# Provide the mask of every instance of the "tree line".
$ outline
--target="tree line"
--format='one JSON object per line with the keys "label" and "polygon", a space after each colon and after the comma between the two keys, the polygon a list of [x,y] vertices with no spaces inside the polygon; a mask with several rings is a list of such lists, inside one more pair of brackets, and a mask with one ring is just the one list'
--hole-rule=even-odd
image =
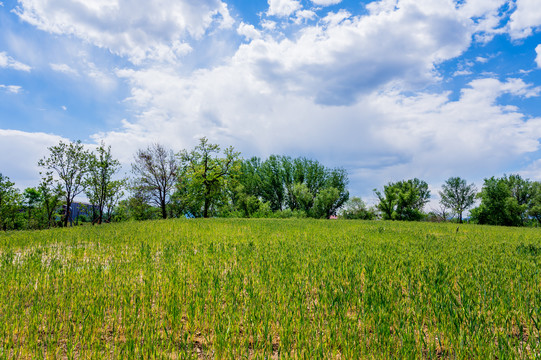
{"label": "tree line", "polygon": [[[86,221],[96,224],[115,221],[143,220],[174,217],[298,217],[329,218],[337,216],[346,219],[377,219],[407,221],[450,221],[463,222],[465,213],[469,212],[468,221],[481,224],[516,226],[538,225],[541,221],[541,183],[513,175],[486,179],[480,192],[475,186],[458,177],[448,178],[440,192],[440,208],[427,213],[424,209],[431,196],[427,183],[417,178],[388,183],[381,189],[373,189],[378,203],[369,208],[359,197],[349,198],[347,171],[342,168],[329,168],[310,158],[273,155],[264,160],[258,157],[243,159],[232,146],[224,149],[203,137],[193,149],[176,152],[157,143],[137,151],[131,165],[131,177],[120,176],[120,162],[111,155],[111,148],[102,143],[93,151],[86,150],[80,141],[59,144],[48,148],[50,154],[39,161],[41,181],[37,187],[26,189],[21,193],[9,179],[0,173],[0,228],[4,230],[19,229],[40,229]],[[74,220],[71,213],[76,197],[84,194],[88,200],[83,216]]]}

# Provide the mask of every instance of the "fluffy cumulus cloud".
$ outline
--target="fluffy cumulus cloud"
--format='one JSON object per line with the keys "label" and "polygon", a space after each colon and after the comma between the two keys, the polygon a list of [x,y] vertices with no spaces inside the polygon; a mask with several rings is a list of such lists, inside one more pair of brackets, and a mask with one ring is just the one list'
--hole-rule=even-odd
{"label": "fluffy cumulus cloud", "polygon": [[[266,156],[272,153],[302,154],[316,157],[329,164],[347,166],[353,183],[367,190],[393,179],[417,176],[435,181],[466,173],[480,178],[498,172],[516,161],[517,157],[537,151],[541,134],[541,119],[528,117],[512,106],[499,105],[498,100],[505,94],[524,98],[538,96],[540,89],[519,79],[500,80],[492,77],[475,80],[463,89],[458,100],[451,100],[449,93],[434,93],[421,89],[440,80],[435,65],[460,56],[468,47],[482,20],[471,21],[470,16],[489,18],[501,4],[493,2],[491,6],[457,6],[449,1],[419,1],[406,0],[374,2],[368,6],[369,15],[355,17],[345,11],[331,12],[315,26],[304,27],[295,37],[277,39],[243,23],[237,31],[251,41],[242,45],[226,64],[210,69],[201,69],[189,75],[180,75],[171,67],[118,70],[117,75],[128,83],[132,90],[128,102],[138,116],[134,119],[124,121],[121,129],[94,135],[96,140],[103,139],[121,149],[117,155],[129,162],[134,151],[150,141],[160,141],[177,150],[195,145],[199,137],[206,136],[219,144],[235,144],[244,154]],[[284,16],[298,10],[283,10]]]}
{"label": "fluffy cumulus cloud", "polygon": [[[113,74],[131,90],[125,102],[130,116],[115,130],[94,134],[91,138],[111,144],[116,156],[126,165],[131,161],[136,150],[155,141],[177,150],[194,146],[202,135],[221,145],[233,145],[246,156],[257,155],[265,157],[272,153],[313,156],[330,166],[344,166],[349,170],[354,192],[368,191],[389,181],[413,177],[440,182],[451,176],[469,175],[471,182],[506,170],[523,156],[540,150],[541,119],[525,115],[517,107],[500,104],[501,99],[538,97],[541,89],[517,78],[503,79],[488,75],[472,81],[464,87],[457,98],[450,93],[433,90],[430,85],[441,83],[442,75],[437,70],[439,65],[464,54],[478,35],[483,41],[501,31],[501,8],[506,0],[453,1],[449,0],[383,0],[367,4],[365,15],[353,15],[344,10],[303,9],[299,0],[268,0],[268,18],[255,26],[240,21],[234,30],[244,39],[233,54],[213,63],[218,65],[193,71],[182,69],[173,61],[189,49],[183,38],[201,36],[213,26],[233,26],[225,3],[218,0],[128,3],[122,1],[66,2],[58,0],[20,0],[19,16],[43,30],[74,35],[144,65],[117,68]],[[57,139],[46,134],[0,133],[11,145],[19,140],[22,146],[35,138],[38,145]],[[49,64],[54,71],[85,76],[87,72],[64,64]],[[340,0],[312,0],[314,7],[338,4]],[[535,21],[521,21],[520,29],[533,29]],[[290,35],[283,26],[301,28]],[[529,2],[517,0],[517,12]],[[296,26],[308,19],[312,25]],[[473,63],[461,71],[470,71]]]}
{"label": "fluffy cumulus cloud", "polygon": [[311,0],[315,5],[322,6],[328,6],[338,4],[342,2],[342,0]]}
{"label": "fluffy cumulus cloud", "polygon": [[21,71],[29,72],[31,69],[31,67],[16,60],[9,56],[8,56],[6,52],[0,52],[0,68],[8,68]]}
{"label": "fluffy cumulus cloud", "polygon": [[290,15],[294,13],[298,10],[302,8],[302,6],[298,0],[268,0],[269,7],[266,15],[272,16],[285,17]]}
{"label": "fluffy cumulus cloud", "polygon": [[261,33],[254,26],[250,24],[246,24],[243,22],[238,26],[237,31],[238,34],[243,36],[248,40],[257,39],[261,37]]}
{"label": "fluffy cumulus cloud", "polygon": [[535,0],[516,0],[516,10],[511,14],[511,18],[509,24],[509,32],[512,37],[516,39],[524,38],[531,35],[533,31],[538,30],[541,26],[541,14],[539,1]]}
{"label": "fluffy cumulus cloud", "polygon": [[257,76],[281,91],[302,94],[313,98],[317,103],[331,105],[345,105],[354,103],[359,95],[391,83],[398,83],[405,88],[416,89],[438,79],[434,65],[457,56],[470,46],[472,25],[451,2],[441,1],[437,6],[431,1],[402,1],[400,7],[391,9],[370,7],[371,14],[367,16],[353,16],[345,11],[331,12],[316,25],[305,27],[294,40],[287,38],[280,40],[266,38],[255,40],[241,47],[235,56],[235,61],[242,62]]}
{"label": "fluffy cumulus cloud", "polygon": [[388,181],[417,176],[431,181],[440,182],[451,176],[468,174],[478,179],[501,172],[505,167],[513,164],[519,156],[539,150],[539,139],[541,135],[541,119],[525,116],[517,108],[498,104],[498,99],[505,94],[521,97],[539,96],[540,89],[517,79],[502,81],[492,78],[479,79],[472,82],[463,90],[458,100],[451,100],[448,93],[438,94],[423,92],[408,96],[395,89],[373,90],[349,106],[333,107],[314,103],[311,99],[298,93],[283,93],[245,69],[242,65],[233,64],[209,70],[203,70],[187,78],[180,77],[171,71],[122,71],[119,75],[125,77],[133,88],[131,101],[134,107],[139,109],[140,118],[131,122],[125,121],[123,129],[96,135],[96,140],[102,139],[120,149],[119,156],[128,162],[136,149],[151,141],[159,141],[177,150],[195,145],[199,137],[208,136],[212,141],[222,144],[234,144],[247,156],[255,155],[266,156],[272,153],[301,154],[313,156],[332,166],[346,166],[350,171],[353,188],[367,191]]}
{"label": "fluffy cumulus cloud", "polygon": [[191,50],[190,44],[182,40],[188,37],[199,38],[212,26],[230,27],[233,23],[226,4],[219,0],[202,0],[198,1],[184,0],[151,1],[139,0],[130,1],[116,0],[74,1],[69,2],[58,0],[21,0],[16,12],[20,18],[42,30],[57,34],[74,35],[97,46],[108,49],[115,54],[128,57],[132,62],[138,64],[146,60],[174,61]]}
{"label": "fluffy cumulus cloud", "polygon": [[537,46],[535,50],[536,50],[536,55],[537,53],[536,59],[536,63],[538,68],[541,68],[541,44]]}
{"label": "fluffy cumulus cloud", "polygon": [[37,164],[40,159],[47,155],[48,151],[47,148],[57,144],[60,140],[68,141],[59,136],[43,133],[33,133],[14,130],[6,130],[0,129],[0,153],[5,154],[10,154],[10,156],[0,156],[0,167],[4,176],[9,177],[21,189],[28,187],[34,187],[38,185],[39,173],[41,170]]}

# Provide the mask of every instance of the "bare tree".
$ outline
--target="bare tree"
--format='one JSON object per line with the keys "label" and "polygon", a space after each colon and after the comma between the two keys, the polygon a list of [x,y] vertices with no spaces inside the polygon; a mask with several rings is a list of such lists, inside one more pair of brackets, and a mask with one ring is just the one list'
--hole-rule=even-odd
{"label": "bare tree", "polygon": [[147,195],[151,202],[161,208],[163,219],[167,218],[167,205],[169,201],[170,191],[175,184],[177,179],[178,165],[173,152],[161,145],[156,143],[144,150],[140,149],[136,154],[132,166],[132,172],[136,175],[135,184],[135,188],[139,191]]}

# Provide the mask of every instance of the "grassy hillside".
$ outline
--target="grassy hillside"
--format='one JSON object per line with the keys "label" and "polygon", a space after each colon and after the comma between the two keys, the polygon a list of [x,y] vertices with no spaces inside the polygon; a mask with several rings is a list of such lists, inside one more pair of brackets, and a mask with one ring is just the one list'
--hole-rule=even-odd
{"label": "grassy hillside", "polygon": [[0,358],[265,358],[391,358],[534,358],[540,355],[539,330],[541,323],[541,230],[471,226],[445,224],[299,220],[214,220],[174,220],[0,234]]}

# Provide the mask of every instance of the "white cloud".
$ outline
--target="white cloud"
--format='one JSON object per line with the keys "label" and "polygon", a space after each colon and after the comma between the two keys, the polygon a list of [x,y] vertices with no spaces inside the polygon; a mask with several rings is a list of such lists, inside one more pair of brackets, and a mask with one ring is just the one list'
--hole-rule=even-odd
{"label": "white cloud", "polygon": [[294,22],[297,24],[301,24],[305,22],[307,20],[312,20],[316,18],[317,16],[315,12],[311,10],[300,10],[295,13],[295,18]]}
{"label": "white cloud", "polygon": [[525,154],[540,150],[541,118],[528,118],[515,107],[499,105],[497,100],[504,94],[524,97],[539,96],[540,89],[517,79],[510,79],[503,82],[493,78],[474,80],[463,90],[459,99],[452,102],[448,93],[420,92],[414,95],[405,95],[399,89],[372,87],[352,102],[341,106],[328,106],[314,103],[306,91],[285,91],[261,76],[256,67],[250,67],[239,55],[232,63],[209,70],[201,70],[188,77],[180,76],[172,69],[122,70],[118,75],[126,79],[132,87],[132,96],[129,100],[139,117],[131,121],[124,121],[122,129],[95,135],[95,140],[103,139],[119,151],[122,158],[130,161],[136,149],[157,140],[176,150],[192,147],[199,137],[206,136],[212,141],[224,145],[234,144],[245,156],[267,156],[272,153],[313,156],[332,166],[346,166],[350,171],[353,190],[370,190],[389,181],[412,177],[419,177],[437,183],[451,176],[470,176],[474,180],[497,174]]}
{"label": "white cloud", "polygon": [[243,22],[241,22],[237,29],[237,33],[240,35],[244,36],[247,40],[257,39],[261,37],[261,33],[257,30],[256,30],[254,26],[250,24],[246,24]]}
{"label": "white cloud", "polygon": [[274,31],[276,28],[277,24],[275,21],[267,20],[269,19],[265,19],[261,21],[261,24],[262,28],[268,31]]}
{"label": "white cloud", "polygon": [[268,0],[269,8],[266,15],[272,16],[285,17],[289,16],[294,13],[298,10],[302,8],[302,6],[298,0]]}
{"label": "white cloud", "polygon": [[66,64],[56,64],[50,63],[52,64],[49,64],[52,70],[55,71],[63,73],[68,75],[72,75],[77,76],[79,75],[78,71],[72,68]]}
{"label": "white cloud", "polygon": [[473,74],[474,73],[470,70],[458,70],[454,72],[453,76],[465,76]]}
{"label": "white cloud", "polygon": [[342,0],[311,0],[315,5],[322,6],[328,6],[338,4],[342,2]]}
{"label": "white cloud", "polygon": [[61,105],[62,110],[67,111],[67,107],[63,105],[62,107]]}
{"label": "white cloud", "polygon": [[516,10],[512,13],[508,27],[509,27],[509,32],[512,38],[517,39],[528,37],[533,33],[533,31],[541,26],[541,17],[540,4],[538,0],[516,0]]}
{"label": "white cloud", "polygon": [[23,189],[27,187],[34,187],[38,185],[39,181],[39,172],[43,170],[37,164],[39,160],[48,154],[47,147],[55,145],[61,140],[68,141],[59,136],[43,133],[34,133],[12,130],[0,129],[0,153],[5,154],[10,154],[10,156],[0,156],[0,168],[3,174],[8,177],[15,183],[18,188]]}
{"label": "white cloud", "polygon": [[27,65],[13,59],[12,57],[8,56],[6,52],[0,52],[0,68],[10,68],[16,70],[28,72],[31,70],[31,67]]}
{"label": "white cloud", "polygon": [[537,46],[535,50],[537,55],[535,60],[538,68],[541,68],[541,44]]}
{"label": "white cloud", "polygon": [[292,39],[275,40],[271,38],[260,39],[241,46],[234,60],[242,63],[254,73],[281,91],[299,93],[315,98],[316,102],[332,105],[350,104],[361,94],[389,84],[397,83],[404,88],[414,89],[425,86],[439,78],[435,70],[436,64],[458,56],[470,46],[472,31],[470,24],[453,4],[445,2],[435,5],[430,1],[423,2],[407,0],[402,2],[400,7],[391,11],[381,11],[367,16],[353,17],[345,11],[331,13],[316,26],[307,26]]}
{"label": "white cloud", "polygon": [[475,59],[478,63],[482,63],[483,64],[488,62],[489,60],[488,58],[479,56]]}
{"label": "white cloud", "polygon": [[16,12],[22,19],[42,30],[57,34],[74,35],[97,46],[108,49],[115,54],[128,57],[134,64],[139,64],[146,60],[166,61],[173,62],[190,51],[191,47],[182,40],[190,37],[199,38],[212,26],[231,27],[234,22],[230,15],[226,4],[219,0],[202,0],[198,1],[182,0],[166,0],[158,2],[154,1],[136,0],[131,1],[111,0],[81,1],[68,2],[61,0],[21,0]]}
{"label": "white cloud", "polygon": [[4,89],[6,91],[10,93],[17,94],[21,92],[22,88],[21,86],[9,85],[1,85],[0,83],[0,89]]}

